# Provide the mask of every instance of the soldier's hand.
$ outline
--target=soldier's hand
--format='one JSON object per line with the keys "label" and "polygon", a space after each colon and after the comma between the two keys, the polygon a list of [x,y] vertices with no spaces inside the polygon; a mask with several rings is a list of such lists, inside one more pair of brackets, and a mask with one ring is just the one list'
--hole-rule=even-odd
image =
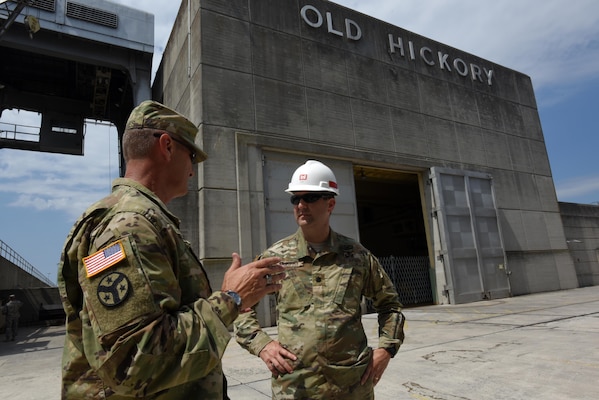
{"label": "soldier's hand", "polygon": [[281,259],[277,257],[272,257],[266,258],[241,266],[241,257],[236,253],[232,253],[233,261],[230,267],[227,271],[224,276],[222,287],[222,291],[231,290],[237,292],[242,299],[241,309],[251,307],[258,303],[265,295],[280,290],[281,286],[280,281],[285,278],[284,267],[278,264]]}
{"label": "soldier's hand", "polygon": [[368,366],[361,379],[361,384],[364,385],[372,377],[374,387],[378,383],[388,365],[391,358],[390,354],[386,350],[382,348],[378,348],[373,351],[373,355]]}
{"label": "soldier's hand", "polygon": [[259,355],[271,372],[274,377],[288,373],[292,373],[293,369],[291,364],[287,360],[297,361],[297,357],[283,346],[277,341],[274,340],[269,343],[260,351]]}

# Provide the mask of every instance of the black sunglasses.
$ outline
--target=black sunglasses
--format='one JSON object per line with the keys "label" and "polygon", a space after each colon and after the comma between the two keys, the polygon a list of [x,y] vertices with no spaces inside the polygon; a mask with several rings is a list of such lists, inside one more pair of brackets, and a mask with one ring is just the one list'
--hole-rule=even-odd
{"label": "black sunglasses", "polygon": [[[180,144],[190,151],[190,158],[193,165],[194,163],[195,165],[197,156],[196,154],[193,150],[189,148],[189,145],[173,136],[169,135],[170,138],[174,141]],[[153,136],[157,138],[158,138],[163,135],[161,134],[163,133],[154,133]]]}
{"label": "black sunglasses", "polygon": [[322,198],[327,199],[329,199],[333,197],[333,195],[326,193],[307,193],[309,194],[299,195],[292,195],[290,198],[290,202],[294,205],[298,205],[301,200],[302,200],[306,203],[313,203],[317,201]]}

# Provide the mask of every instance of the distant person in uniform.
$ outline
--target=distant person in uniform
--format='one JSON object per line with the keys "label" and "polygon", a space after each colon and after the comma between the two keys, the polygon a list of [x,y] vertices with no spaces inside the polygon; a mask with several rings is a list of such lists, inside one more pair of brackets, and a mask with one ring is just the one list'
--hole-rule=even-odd
{"label": "distant person in uniform", "polygon": [[16,295],[12,294],[9,297],[9,301],[3,307],[3,312],[6,318],[6,322],[5,341],[14,341],[17,335],[20,315],[20,309],[22,306],[22,302],[16,299]]}
{"label": "distant person in uniform", "polygon": [[155,101],[144,101],[132,111],[126,124],[122,142],[123,157],[126,163],[125,177],[114,180],[111,194],[89,207],[75,224],[66,240],[58,272],[58,284],[66,316],[66,334],[62,371],[62,399],[69,399],[215,399],[227,398],[221,359],[231,336],[228,328],[242,308],[253,306],[265,295],[279,290],[283,267],[275,265],[280,259],[268,258],[242,266],[240,256],[233,252],[231,266],[225,274],[221,290],[213,292],[205,270],[179,228],[180,220],[165,207],[173,199],[187,194],[187,180],[194,176],[194,164],[205,160],[207,155],[194,143],[198,128],[185,117]]}
{"label": "distant person in uniform", "polygon": [[[257,259],[279,256],[286,267],[287,278],[282,282],[282,289],[276,293],[278,337],[276,341],[262,330],[253,309],[241,313],[235,322],[237,341],[241,346],[262,359],[272,374],[272,399],[320,399],[365,400],[374,398],[374,387],[380,380],[390,360],[397,352],[404,339],[404,320],[398,295],[391,281],[375,257],[359,243],[332,230],[328,222],[336,204],[335,197],[339,192],[336,178],[331,169],[321,162],[310,160],[295,170],[286,191],[290,194],[295,218],[299,228],[294,234],[279,241],[262,253]],[[361,297],[372,299],[374,308],[378,312],[379,330],[378,349],[369,348],[361,320]]]}

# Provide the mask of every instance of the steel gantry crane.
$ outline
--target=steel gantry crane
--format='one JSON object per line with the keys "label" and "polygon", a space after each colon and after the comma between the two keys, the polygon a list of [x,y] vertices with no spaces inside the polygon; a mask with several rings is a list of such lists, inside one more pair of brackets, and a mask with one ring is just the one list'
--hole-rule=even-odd
{"label": "steel gantry crane", "polygon": [[[2,37],[18,16],[26,6],[31,5],[36,2],[34,0],[0,0],[0,41]],[[39,28],[39,22],[34,17],[26,16],[24,22],[29,28],[30,34],[35,33]]]}

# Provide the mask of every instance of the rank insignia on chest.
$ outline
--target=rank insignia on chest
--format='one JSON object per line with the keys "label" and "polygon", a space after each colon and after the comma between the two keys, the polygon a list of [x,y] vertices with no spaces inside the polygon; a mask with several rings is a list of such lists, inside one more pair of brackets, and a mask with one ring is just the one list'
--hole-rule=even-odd
{"label": "rank insignia on chest", "polygon": [[349,258],[353,256],[353,246],[349,245],[344,245],[346,246],[343,246],[342,250],[345,258]]}
{"label": "rank insignia on chest", "polygon": [[314,273],[312,277],[312,282],[313,286],[325,286],[325,279],[324,274],[320,273]]}
{"label": "rank insignia on chest", "polygon": [[83,258],[83,263],[85,267],[87,278],[91,277],[101,272],[114,265],[126,257],[124,249],[121,241],[117,241],[100,250],[93,254]]}

